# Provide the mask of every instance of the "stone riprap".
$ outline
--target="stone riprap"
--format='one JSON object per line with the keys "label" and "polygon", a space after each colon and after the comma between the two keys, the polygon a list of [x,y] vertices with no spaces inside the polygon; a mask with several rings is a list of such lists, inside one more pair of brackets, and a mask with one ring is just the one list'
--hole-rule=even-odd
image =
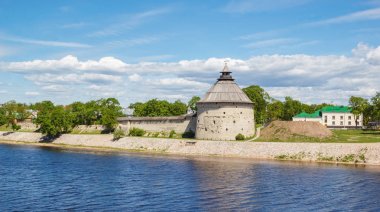
{"label": "stone riprap", "polygon": [[[52,144],[61,144],[75,146],[96,147],[117,148],[125,150],[137,150],[164,153],[188,155],[235,157],[245,158],[266,159],[283,159],[307,161],[322,161],[333,162],[362,163],[376,165],[380,165],[380,143],[299,143],[277,142],[251,142],[196,140],[186,139],[147,138],[135,137],[126,137],[113,142],[113,135],[83,135],[65,134],[53,141]],[[30,143],[38,143],[42,141],[42,135],[38,133],[16,132],[12,133],[4,132],[0,132],[0,140]]]}

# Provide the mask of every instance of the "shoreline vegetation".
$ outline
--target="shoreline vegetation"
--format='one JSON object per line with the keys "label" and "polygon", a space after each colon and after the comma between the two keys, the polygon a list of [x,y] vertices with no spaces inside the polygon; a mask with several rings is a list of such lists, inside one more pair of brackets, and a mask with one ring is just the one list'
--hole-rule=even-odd
{"label": "shoreline vegetation", "polygon": [[275,142],[262,141],[254,142],[230,141],[218,141],[187,139],[140,137],[124,137],[115,141],[111,134],[65,134],[50,142],[43,141],[43,136],[41,133],[21,132],[6,132],[2,131],[0,134],[0,143],[4,144],[27,145],[65,149],[71,149],[83,151],[98,152],[107,152],[144,153],[187,156],[200,156],[223,157],[273,160],[301,161],[346,164],[380,165],[380,142],[376,143],[339,143],[333,142],[329,143],[311,142],[285,142],[287,141]]}

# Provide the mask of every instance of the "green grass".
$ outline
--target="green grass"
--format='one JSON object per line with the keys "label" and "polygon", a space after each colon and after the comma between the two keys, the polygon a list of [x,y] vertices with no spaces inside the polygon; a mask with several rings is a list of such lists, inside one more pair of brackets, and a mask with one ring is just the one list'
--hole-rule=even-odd
{"label": "green grass", "polygon": [[[12,126],[8,126],[8,128],[6,125],[2,125],[1,127],[0,125],[0,131],[13,131],[11,127]],[[34,132],[33,130],[25,129],[21,128],[21,129],[16,132]]]}
{"label": "green grass", "polygon": [[72,134],[84,134],[88,135],[95,134],[102,134],[102,131],[100,130],[86,130],[81,132],[81,130],[75,129],[74,129],[69,133]]}
{"label": "green grass", "polygon": [[310,142],[319,143],[317,142],[324,143],[373,143],[380,142],[380,131],[376,131],[370,130],[367,131],[363,130],[332,130],[333,134],[331,137],[323,139],[314,138],[303,136],[298,135],[294,135],[293,137],[286,140],[274,139],[270,140],[261,138],[259,138],[254,142],[269,142],[267,141],[274,142]]}

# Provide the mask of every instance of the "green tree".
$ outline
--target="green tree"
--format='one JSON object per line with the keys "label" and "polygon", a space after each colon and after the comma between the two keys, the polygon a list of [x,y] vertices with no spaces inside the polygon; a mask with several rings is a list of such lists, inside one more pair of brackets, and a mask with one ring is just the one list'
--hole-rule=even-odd
{"label": "green tree", "polygon": [[130,105],[129,108],[134,109],[133,115],[139,117],[150,117],[169,116],[174,116],[186,114],[187,110],[187,105],[178,100],[173,103],[169,103],[168,101],[164,100],[163,100],[152,99],[144,103],[138,102]]}
{"label": "green tree", "polygon": [[169,108],[170,114],[170,115],[175,116],[183,115],[187,113],[187,105],[180,101],[181,100],[176,100],[175,102],[170,104],[170,110]]}
{"label": "green tree", "polygon": [[284,112],[284,105],[281,101],[275,100],[268,104],[267,109],[267,117],[269,121],[279,120],[281,119]]}
{"label": "green tree", "polygon": [[0,107],[0,126],[7,124],[6,110],[2,107]]}
{"label": "green tree", "polygon": [[196,103],[201,100],[201,98],[197,96],[193,96],[189,101],[188,103],[188,107],[194,112],[198,111],[197,110]]}
{"label": "green tree", "polygon": [[297,114],[301,112],[302,112],[302,104],[300,101],[292,99],[291,97],[285,97],[284,108],[283,114],[281,119],[289,121],[292,120],[292,116],[293,117]]}
{"label": "green tree", "polygon": [[122,108],[118,100],[114,98],[106,98],[108,99],[103,99],[99,100],[100,112],[100,124],[107,130],[105,131],[112,132],[118,124],[117,119],[117,118],[123,115],[122,110]]}
{"label": "green tree", "polygon": [[40,132],[50,137],[56,137],[64,133],[67,133],[71,131],[74,125],[74,119],[72,114],[62,106],[58,106],[50,107],[51,105],[48,107],[44,108],[40,108],[40,110],[38,113],[37,117],[34,121],[34,122],[39,128]]}
{"label": "green tree", "polygon": [[271,99],[269,95],[264,89],[257,85],[253,85],[243,89],[245,93],[254,104],[254,111],[255,119],[256,123],[262,124],[265,122],[266,118],[266,108],[268,103]]}
{"label": "green tree", "polygon": [[371,115],[373,119],[373,121],[380,121],[380,92],[377,92],[375,96],[371,98],[372,109],[371,114]]}
{"label": "green tree", "polygon": [[359,97],[351,96],[349,100],[349,105],[350,105],[352,109],[352,113],[353,113],[355,117],[355,121],[356,127],[358,124],[358,120],[361,114],[363,114],[366,110],[369,105],[368,100],[361,97]]}

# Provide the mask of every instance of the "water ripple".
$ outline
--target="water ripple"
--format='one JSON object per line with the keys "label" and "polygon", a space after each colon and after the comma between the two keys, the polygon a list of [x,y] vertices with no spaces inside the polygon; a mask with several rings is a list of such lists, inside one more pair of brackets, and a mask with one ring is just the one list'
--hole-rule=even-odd
{"label": "water ripple", "polygon": [[227,159],[181,158],[130,154],[87,154],[63,151],[50,148],[43,148],[0,145],[0,211],[48,211],[59,210],[82,211],[188,211],[380,211],[380,170],[360,167],[313,164],[309,163],[285,163]]}

